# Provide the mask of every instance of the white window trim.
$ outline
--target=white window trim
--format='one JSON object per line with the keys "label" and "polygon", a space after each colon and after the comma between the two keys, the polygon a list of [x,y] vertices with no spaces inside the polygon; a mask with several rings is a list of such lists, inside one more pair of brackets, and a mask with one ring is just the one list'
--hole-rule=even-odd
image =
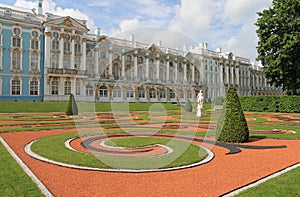
{"label": "white window trim", "polygon": [[[23,70],[22,64],[24,63],[22,63],[23,55],[23,50],[19,50],[20,52],[20,71],[24,71]],[[10,57],[10,70],[14,70],[14,69],[11,62],[12,60],[12,55],[15,48],[11,48]]]}
{"label": "white window trim", "polygon": [[30,52],[29,55],[29,71],[34,72],[32,71],[36,72],[40,72],[40,53],[38,50],[37,54],[38,52],[38,63],[37,70],[32,70],[31,67],[32,56],[33,52]]}
{"label": "white window trim", "polygon": [[12,92],[12,81],[13,81],[15,76],[13,76],[10,80],[10,96],[21,96],[22,94],[22,78],[18,76],[18,78],[20,81],[20,95],[13,95]]}
{"label": "white window trim", "polygon": [[[40,84],[40,80],[38,78],[35,80],[32,79],[32,77],[29,81],[28,86],[29,86],[28,90],[29,90],[28,94],[29,92],[29,96],[39,96],[40,94],[40,90],[39,86]],[[30,82],[33,81],[37,81],[37,86],[38,94],[36,95],[30,95]]]}

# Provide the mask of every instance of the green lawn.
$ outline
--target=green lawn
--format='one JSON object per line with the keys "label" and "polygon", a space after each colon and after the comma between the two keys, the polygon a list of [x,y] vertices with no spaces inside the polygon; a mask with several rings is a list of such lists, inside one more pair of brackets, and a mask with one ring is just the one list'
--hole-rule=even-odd
{"label": "green lawn", "polygon": [[21,196],[43,196],[42,194],[36,185],[32,182],[31,178],[30,178],[10,155],[6,150],[0,142],[0,196],[7,197],[12,196],[10,197]]}
{"label": "green lawn", "polygon": [[249,189],[235,196],[242,197],[254,197],[252,196],[259,197],[285,197],[300,196],[300,167],[297,168],[292,170],[276,178],[269,180],[262,184],[255,187]]}

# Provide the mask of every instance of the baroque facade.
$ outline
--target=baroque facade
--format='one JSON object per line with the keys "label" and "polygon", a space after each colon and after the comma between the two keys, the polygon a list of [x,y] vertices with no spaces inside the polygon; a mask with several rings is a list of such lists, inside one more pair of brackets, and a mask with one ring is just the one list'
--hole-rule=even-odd
{"label": "baroque facade", "polygon": [[191,50],[180,50],[168,48],[154,43],[147,44],[132,40],[125,40],[101,35],[99,30],[96,34],[90,34],[85,21],[68,17],[57,16],[49,13],[42,15],[42,0],[38,0],[37,13],[27,10],[21,10],[14,7],[0,4],[0,100],[67,101],[69,93],[73,93],[78,101],[120,102],[124,101],[133,102],[184,102],[188,99],[195,102],[197,93],[202,89],[207,101],[213,101],[216,97],[224,95],[228,86],[236,86],[240,96],[261,95],[274,95],[282,93],[281,89],[270,86],[264,76],[262,70],[258,66],[252,65],[249,59],[237,56],[231,53],[222,53],[220,49],[215,51],[207,49],[207,43]]}

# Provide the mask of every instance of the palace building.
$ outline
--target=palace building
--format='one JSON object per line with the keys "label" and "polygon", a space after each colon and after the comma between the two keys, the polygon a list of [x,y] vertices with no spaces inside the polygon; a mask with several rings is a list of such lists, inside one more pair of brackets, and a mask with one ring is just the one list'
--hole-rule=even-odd
{"label": "palace building", "polygon": [[219,49],[215,51],[209,49],[205,43],[191,50],[181,50],[164,47],[159,44],[138,42],[133,39],[128,40],[115,38],[100,34],[100,30],[94,34],[90,33],[84,20],[54,15],[50,13],[42,14],[42,0],[37,1],[37,10],[20,9],[16,7],[0,4],[0,100],[25,101],[66,101],[72,92],[78,101],[117,102],[127,101],[132,102],[184,102],[188,100],[195,101],[197,94],[201,88],[207,101],[213,101],[216,97],[224,95],[228,86],[236,86],[240,96],[261,95],[273,95],[282,94],[282,90],[269,85],[266,80],[260,67],[253,65],[249,59],[230,53],[224,53]]}

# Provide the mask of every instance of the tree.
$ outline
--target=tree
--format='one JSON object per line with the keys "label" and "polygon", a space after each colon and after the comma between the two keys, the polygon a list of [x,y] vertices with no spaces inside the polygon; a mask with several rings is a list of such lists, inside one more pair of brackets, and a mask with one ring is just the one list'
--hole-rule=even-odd
{"label": "tree", "polygon": [[257,34],[259,38],[257,49],[258,55],[257,60],[261,62],[264,67],[264,73],[271,84],[280,87],[282,86],[285,91],[290,92],[295,95],[300,94],[300,16],[300,0],[273,0],[272,6],[270,8],[258,13],[259,17],[256,24],[257,28]]}
{"label": "tree", "polygon": [[66,110],[66,114],[67,116],[74,115],[78,115],[78,108],[73,94],[70,94]]}
{"label": "tree", "polygon": [[239,100],[235,87],[229,87],[228,91],[227,92],[225,101],[223,105],[222,111],[216,127],[216,138],[218,141],[227,142],[239,143],[243,142],[247,142],[249,139],[249,131],[247,123],[245,118],[244,113]]}
{"label": "tree", "polygon": [[192,109],[192,105],[190,101],[191,100],[187,100],[185,107],[185,110],[188,112],[192,112],[193,108]]}

